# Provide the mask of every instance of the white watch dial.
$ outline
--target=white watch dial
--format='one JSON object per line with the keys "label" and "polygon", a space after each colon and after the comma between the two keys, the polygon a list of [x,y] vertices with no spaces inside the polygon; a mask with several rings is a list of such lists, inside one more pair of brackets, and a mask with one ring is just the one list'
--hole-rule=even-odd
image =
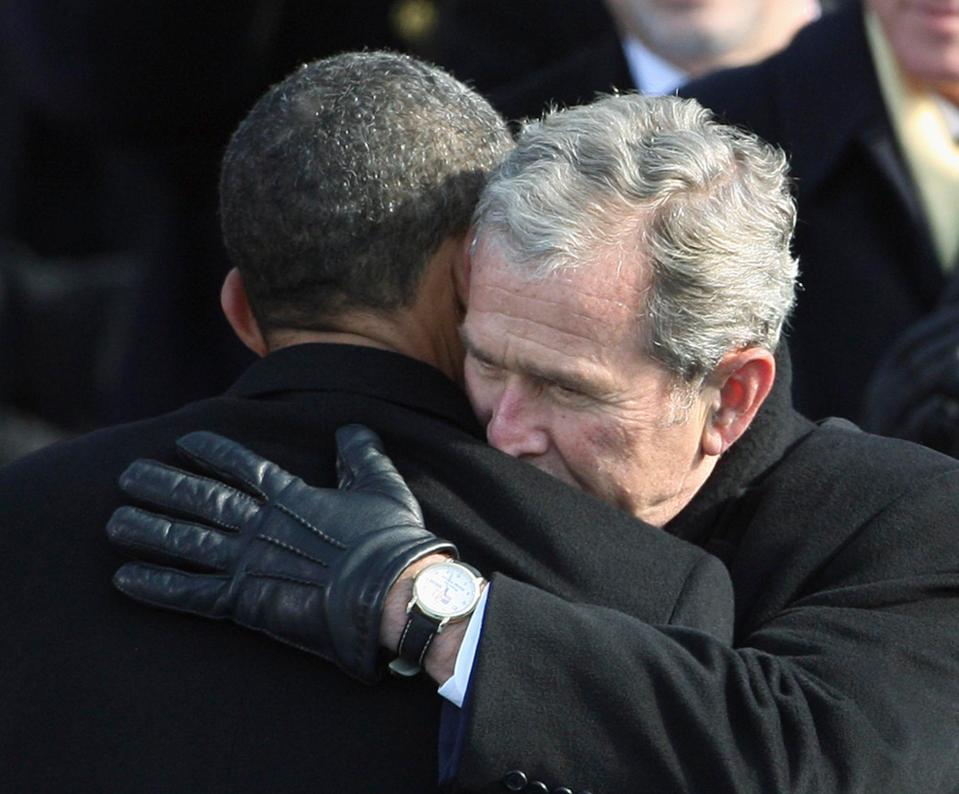
{"label": "white watch dial", "polygon": [[449,561],[428,566],[415,578],[414,593],[417,603],[422,611],[439,619],[463,616],[473,609],[478,598],[480,582],[468,569],[461,565]]}

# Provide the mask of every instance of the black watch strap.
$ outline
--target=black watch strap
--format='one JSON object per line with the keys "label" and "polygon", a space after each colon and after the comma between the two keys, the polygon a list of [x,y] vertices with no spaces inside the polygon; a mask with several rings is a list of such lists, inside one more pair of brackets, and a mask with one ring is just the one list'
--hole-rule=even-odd
{"label": "black watch strap", "polygon": [[423,660],[432,642],[438,631],[439,623],[436,619],[427,617],[415,606],[410,612],[408,620],[401,635],[396,651],[398,656],[389,665],[391,672],[397,675],[405,677],[415,676],[421,671]]}

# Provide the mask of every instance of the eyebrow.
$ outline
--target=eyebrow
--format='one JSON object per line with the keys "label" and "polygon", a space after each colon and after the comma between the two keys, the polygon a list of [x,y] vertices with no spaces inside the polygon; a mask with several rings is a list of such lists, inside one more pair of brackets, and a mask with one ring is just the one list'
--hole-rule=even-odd
{"label": "eyebrow", "polygon": [[[557,385],[568,390],[590,396],[599,397],[599,391],[595,382],[577,373],[558,371],[551,371],[543,368],[534,362],[526,360],[520,362],[520,368],[522,372],[544,382]],[[464,326],[460,326],[459,333],[465,349],[469,355],[486,364],[496,367],[503,366],[476,345],[474,341],[468,336]]]}

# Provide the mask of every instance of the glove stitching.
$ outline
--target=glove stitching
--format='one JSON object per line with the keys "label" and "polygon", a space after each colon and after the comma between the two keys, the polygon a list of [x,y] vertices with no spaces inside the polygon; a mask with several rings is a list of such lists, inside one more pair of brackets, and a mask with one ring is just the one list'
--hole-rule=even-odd
{"label": "glove stitching", "polygon": [[211,517],[206,520],[210,520],[215,525],[225,529],[231,530],[238,534],[241,532],[241,526],[237,524],[233,524],[215,517]]}
{"label": "glove stitching", "polygon": [[326,584],[322,582],[313,581],[275,573],[267,571],[255,570],[248,570],[245,575],[255,578],[282,581],[308,586],[320,589],[326,589]]}
{"label": "glove stitching", "polygon": [[336,539],[328,535],[305,519],[281,503],[273,502],[274,506],[310,530],[331,545],[340,550],[346,550],[347,546]]}
{"label": "glove stitching", "polygon": [[243,627],[254,630],[282,643],[315,656],[319,655],[323,658],[319,652],[305,645],[293,641],[286,637],[264,628],[239,620],[234,620],[234,622]]}
{"label": "glove stitching", "polygon": [[280,547],[321,566],[328,567],[328,563],[274,537],[258,533],[257,538],[264,541]]}

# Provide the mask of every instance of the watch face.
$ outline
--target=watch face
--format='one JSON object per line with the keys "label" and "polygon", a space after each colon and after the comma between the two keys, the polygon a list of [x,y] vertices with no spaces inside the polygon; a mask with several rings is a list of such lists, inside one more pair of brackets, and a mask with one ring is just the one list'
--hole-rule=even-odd
{"label": "watch face", "polygon": [[464,616],[474,609],[479,593],[479,581],[468,569],[461,565],[451,562],[429,565],[415,578],[414,593],[418,605],[423,612],[439,619]]}

